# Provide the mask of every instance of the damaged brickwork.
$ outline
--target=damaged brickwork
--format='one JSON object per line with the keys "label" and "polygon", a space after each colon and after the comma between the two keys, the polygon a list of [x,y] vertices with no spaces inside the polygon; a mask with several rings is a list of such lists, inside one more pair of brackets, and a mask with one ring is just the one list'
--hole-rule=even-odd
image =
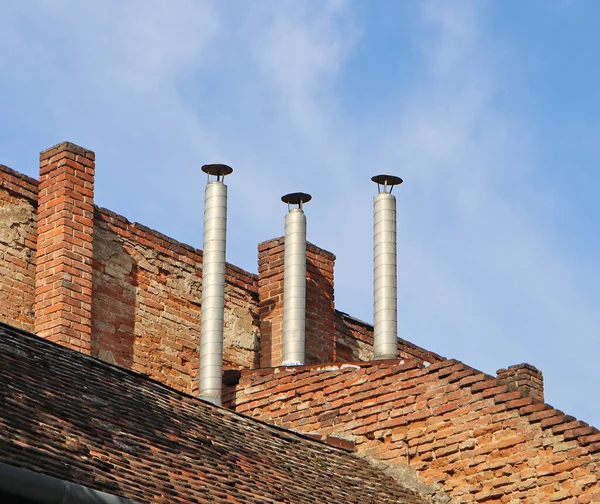
{"label": "damaged brickwork", "polygon": [[[40,161],[43,190],[38,201],[38,182],[5,167],[1,168],[0,207],[0,267],[4,273],[0,282],[0,314],[2,320],[96,357],[143,373],[185,392],[194,393],[198,387],[197,382],[201,292],[202,251],[181,243],[113,212],[93,205],[95,153],[65,141],[43,152]],[[226,296],[224,328],[224,369],[250,369],[281,364],[283,288],[283,237],[261,243],[258,248],[258,276],[227,264]],[[312,244],[307,245],[307,291],[306,352],[308,364],[352,360],[369,360],[372,355],[373,327],[334,309],[334,255]],[[427,364],[441,357],[399,339],[399,356],[419,358]],[[35,223],[41,214],[41,225]]]}
{"label": "damaged brickwork", "polygon": [[[336,335],[334,297],[334,269],[335,255],[308,242],[306,265],[307,272],[306,295],[306,362],[310,364],[335,361],[335,341]],[[260,366],[267,367],[281,365],[283,357],[283,301],[284,255],[285,239],[281,237],[258,244],[258,285],[260,312],[261,342]]]}
{"label": "damaged brickwork", "polygon": [[544,389],[542,372],[530,364],[524,363],[516,365],[510,366],[506,369],[501,369],[497,371],[497,377],[501,382],[506,384],[510,388],[514,390],[519,390],[525,395],[536,399],[542,401],[544,400]]}
{"label": "damaged brickwork", "polygon": [[34,315],[33,311],[35,280],[36,228],[37,181],[22,175],[0,164],[0,319],[8,321],[15,326],[33,332],[34,324]]}
{"label": "damaged brickwork", "polygon": [[[499,503],[503,504],[556,502],[585,504],[599,501],[600,432],[543,403],[543,373],[526,363],[500,370],[495,378],[398,338],[398,360],[371,362],[374,327],[335,309],[333,280],[335,255],[309,243],[307,253],[307,362],[314,365],[291,368],[272,367],[281,364],[283,284],[283,237],[259,244],[258,276],[231,265],[226,265],[224,348],[224,404],[240,412],[355,452],[430,502]],[[93,205],[94,153],[66,142],[41,153],[41,183],[0,165],[0,320],[90,356],[143,374],[181,392],[197,394],[202,278],[202,252],[108,210]]]}
{"label": "damaged brickwork", "polygon": [[[83,198],[77,186],[87,182],[85,171],[90,169],[87,156],[93,161],[93,153],[69,143],[64,143],[42,152],[42,173],[52,176],[53,169],[58,176],[46,180],[42,249],[38,250],[37,214],[38,210],[38,181],[0,165],[0,320],[32,332],[36,330],[36,320],[42,334],[63,344],[102,359],[142,373],[184,392],[193,393],[198,389],[198,355],[200,323],[202,252],[107,210],[96,207],[89,227],[74,220],[88,218],[79,207],[90,203],[91,192]],[[258,366],[259,343],[257,276],[227,264],[224,357],[224,369],[254,368]],[[36,253],[49,268],[36,272]],[[39,298],[36,317],[35,289],[37,284]],[[57,195],[56,202],[48,199],[55,191]]]}
{"label": "damaged brickwork", "polygon": [[[198,389],[198,355],[200,328],[202,271],[202,252],[180,243],[137,223],[131,223],[123,217],[104,209],[96,208],[95,219],[92,317],[93,355],[142,373],[184,392],[195,393]],[[224,369],[256,368],[258,351],[258,307],[254,276],[229,264],[226,270],[226,283]]]}
{"label": "damaged brickwork", "polygon": [[[373,325],[369,324],[340,311],[336,310],[335,314],[336,330],[336,362],[369,361],[373,359]],[[415,358],[421,361],[427,365],[444,358],[436,354],[419,347],[401,338],[398,338],[398,356],[401,358]]]}
{"label": "damaged brickwork", "polygon": [[441,360],[426,367],[417,359],[406,360],[244,371],[236,384],[227,391],[226,400],[237,411],[297,432],[342,438],[354,442],[357,454],[404,471],[409,470],[422,482],[462,503],[552,502],[585,503],[600,501],[600,431],[492,377],[454,360]]}

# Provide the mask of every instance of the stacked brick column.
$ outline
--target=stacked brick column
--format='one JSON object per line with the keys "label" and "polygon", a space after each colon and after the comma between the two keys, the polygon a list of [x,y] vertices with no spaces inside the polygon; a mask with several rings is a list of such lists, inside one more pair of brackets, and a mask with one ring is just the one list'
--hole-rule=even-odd
{"label": "stacked brick column", "polygon": [[38,335],[87,354],[91,354],[92,247],[93,224],[94,153],[81,147],[65,142],[42,152],[40,156],[40,170],[38,212],[38,228],[35,287],[34,330]]}
{"label": "stacked brick column", "polygon": [[335,320],[334,289],[334,271],[335,255],[309,243],[307,249],[307,309],[306,332],[306,365],[328,362],[336,361],[335,348],[336,329]]}
{"label": "stacked brick column", "polygon": [[281,365],[282,357],[283,311],[283,287],[284,265],[284,237],[260,243],[258,247],[258,283],[259,299],[260,343],[260,368]]}
{"label": "stacked brick column", "polygon": [[506,369],[501,369],[497,371],[497,378],[503,383],[513,389],[518,390],[525,395],[543,402],[544,400],[544,389],[542,372],[530,364],[521,364],[510,366]]}
{"label": "stacked brick column", "polygon": [[[333,279],[335,255],[309,243],[307,249],[306,361],[308,365],[335,361],[335,316]],[[259,314],[261,335],[260,367],[269,367],[281,365],[282,361],[283,313],[283,294],[284,238],[278,238],[258,244],[258,257]]]}

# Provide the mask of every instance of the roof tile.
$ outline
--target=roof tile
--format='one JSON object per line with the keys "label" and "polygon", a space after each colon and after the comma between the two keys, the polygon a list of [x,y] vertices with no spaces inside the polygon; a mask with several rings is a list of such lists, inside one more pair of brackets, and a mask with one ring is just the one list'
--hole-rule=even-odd
{"label": "roof tile", "polygon": [[367,502],[419,504],[424,500],[366,462],[344,451],[185,395],[143,376],[83,355],[0,323],[0,458],[4,462],[143,502]]}

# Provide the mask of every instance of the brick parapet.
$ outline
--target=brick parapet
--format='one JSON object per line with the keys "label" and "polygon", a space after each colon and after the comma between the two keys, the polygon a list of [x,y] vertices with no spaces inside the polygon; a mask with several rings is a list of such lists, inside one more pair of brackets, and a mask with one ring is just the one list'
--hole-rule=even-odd
{"label": "brick parapet", "polygon": [[13,195],[28,199],[32,205],[37,206],[38,188],[38,181],[30,177],[20,173],[4,165],[0,165],[0,189],[3,189]]}
{"label": "brick parapet", "polygon": [[[335,310],[333,295],[333,270],[335,255],[310,243],[307,250],[308,260],[307,283],[309,307],[314,307],[307,315],[308,339],[308,362],[370,360],[372,353],[372,327]],[[249,309],[258,333],[259,317],[263,325],[262,351],[263,366],[279,363],[276,359],[271,362],[269,353],[274,350],[279,356],[282,348],[280,339],[271,345],[269,338],[272,330],[281,335],[282,329],[283,249],[284,237],[260,243],[259,247],[261,259],[258,269],[262,278],[227,263],[226,276],[228,288],[237,292],[234,299],[242,299],[242,290],[257,301],[250,301],[250,306],[258,306],[259,288],[269,287],[266,292],[267,302],[263,302],[260,316],[253,308]],[[120,237],[127,236],[130,241],[146,248],[182,265],[182,269],[197,269],[202,260],[202,251],[178,241],[138,223],[131,222],[123,216],[103,208],[96,208],[96,224],[115,231]],[[6,194],[26,198],[33,207],[37,207],[38,181],[5,167],[0,170],[3,189],[7,189]],[[15,292],[27,292],[26,288],[16,287],[7,306],[13,303],[19,312],[10,309],[6,320],[16,322],[26,329],[33,330],[33,303],[25,299],[19,301]],[[135,281],[134,277],[124,280],[125,284],[103,285],[109,290],[99,293],[106,303],[107,311],[111,295],[118,303],[125,303],[124,297],[131,296]],[[33,227],[26,232],[27,251],[18,250],[20,254],[27,252],[32,259],[24,259],[26,271],[33,275],[36,243],[34,214]],[[403,357],[421,356],[423,360],[431,360],[430,356],[411,350],[410,343],[399,340],[399,355]],[[57,152],[56,146],[42,153],[42,171]],[[230,361],[248,362],[247,349],[237,356],[229,355]],[[77,155],[84,155],[86,150],[72,144],[65,144]],[[356,347],[362,346],[361,352],[346,352],[345,344]],[[122,324],[120,334],[127,328],[134,327],[131,321]],[[95,328],[103,327],[104,321],[94,321]],[[11,262],[7,267],[7,274],[16,269]],[[94,277],[106,273],[97,271],[94,264]],[[131,319],[131,308],[127,307],[127,319]],[[117,281],[106,277],[106,282]],[[136,301],[128,299],[126,305]],[[340,320],[345,327],[340,330]],[[6,274],[6,282],[12,275]],[[268,249],[269,255],[261,254]],[[14,287],[7,286],[5,292]],[[122,291],[124,285],[127,293]]]}
{"label": "brick parapet", "polygon": [[[284,245],[285,240],[283,236],[263,241],[258,244],[258,251],[259,253],[280,245]],[[307,244],[307,249],[311,247],[320,255],[327,261],[335,262],[336,258],[335,254],[322,248],[319,247],[309,242]]]}
{"label": "brick parapet", "polygon": [[[137,236],[142,244],[151,247],[161,253],[190,264],[202,264],[203,251],[174,239],[142,224],[130,221],[125,217],[105,208],[95,207],[97,220],[104,222],[112,229],[128,232],[133,236]],[[246,271],[230,263],[226,263],[226,282],[248,291],[254,294],[258,294],[258,275]]]}
{"label": "brick parapet", "polygon": [[28,331],[33,331],[34,317],[33,311],[35,280],[35,259],[37,242],[36,227],[37,181],[19,173],[1,164],[0,167],[0,319]]}
{"label": "brick parapet", "polygon": [[520,390],[524,395],[532,397],[540,401],[544,401],[544,388],[542,372],[535,367],[527,363],[510,366],[506,369],[501,369],[497,371],[497,378],[511,388]]}
{"label": "brick parapet", "polygon": [[[335,310],[336,324],[336,360],[340,362],[357,360],[370,361],[373,357],[373,325],[355,318],[343,312]],[[444,359],[439,355],[424,349],[402,338],[398,338],[398,356],[405,359],[416,358],[426,363],[432,363]]]}
{"label": "brick parapet", "polygon": [[510,502],[596,502],[600,497],[600,431],[548,405],[509,387],[501,381],[454,360],[440,360],[426,367],[417,359],[321,366],[290,367],[242,372],[237,385],[233,385],[229,397],[235,410],[301,433],[336,437],[354,442],[357,454],[400,467],[409,467],[422,481],[435,487],[461,502],[503,503]]}
{"label": "brick parapet", "polygon": [[[335,360],[335,340],[336,334],[334,296],[334,267],[335,255],[311,243],[307,243],[306,323],[306,363],[326,362]],[[261,332],[261,353],[260,358],[261,368],[282,364],[283,342],[283,306],[284,254],[285,240],[283,236],[258,244],[258,285]]]}
{"label": "brick parapet", "polygon": [[93,219],[93,203],[95,156],[93,152],[70,143],[64,142],[40,153],[40,177],[38,188],[36,269],[35,282],[34,329],[37,334],[52,341],[58,341],[71,348],[89,354],[91,350],[92,253]]}
{"label": "brick parapet", "polygon": [[[130,222],[122,216],[102,208],[96,208],[95,225],[97,234],[94,244],[93,355],[145,374],[181,391],[194,394],[198,389],[198,355],[201,315],[202,251],[183,244],[145,226]],[[226,265],[224,369],[235,369],[257,366],[258,344],[258,302],[256,276],[230,265]]]}
{"label": "brick parapet", "polygon": [[[93,228],[101,234],[95,238],[90,228],[88,236],[93,237],[92,290],[92,355],[96,356],[152,376],[183,391],[192,392],[197,385],[197,357],[200,311],[202,251],[166,236],[141,224],[128,221],[125,217],[105,209],[97,208]],[[37,244],[36,217],[38,181],[3,166],[0,170],[0,217],[3,221],[0,231],[0,241],[6,240],[5,253],[0,260],[0,316],[4,321],[34,332],[34,311],[35,259]],[[258,352],[257,276],[228,263],[226,269],[227,311],[226,315],[225,368],[256,367]],[[72,162],[88,150],[66,143],[47,150],[41,156],[42,179],[64,147],[73,154],[64,161]],[[53,207],[40,212],[44,219],[57,218]],[[63,173],[54,182],[73,184]],[[63,293],[69,298],[69,283]],[[72,342],[66,337],[64,343],[69,346]],[[68,310],[70,306],[57,304]],[[126,255],[131,251],[135,258]]]}

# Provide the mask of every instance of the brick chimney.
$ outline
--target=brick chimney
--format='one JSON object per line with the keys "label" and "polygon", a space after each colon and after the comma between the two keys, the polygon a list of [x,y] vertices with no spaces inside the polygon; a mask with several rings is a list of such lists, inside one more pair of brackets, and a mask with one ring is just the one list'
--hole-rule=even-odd
{"label": "brick chimney", "polygon": [[544,402],[544,389],[542,372],[535,367],[526,363],[510,366],[506,369],[499,369],[497,372],[497,378],[502,382],[512,388],[520,391],[525,395]]}
{"label": "brick chimney", "polygon": [[[335,361],[335,316],[333,279],[335,258],[333,254],[308,242],[307,247],[306,323],[306,365]],[[283,361],[283,290],[284,268],[284,238],[282,237],[260,243],[258,247],[258,273],[260,329],[261,335],[260,364],[261,368],[280,366]]]}
{"label": "brick chimney", "polygon": [[40,336],[86,354],[91,354],[92,247],[93,225],[93,203],[95,156],[93,152],[68,142],[64,142],[40,153],[40,163],[34,317],[34,332]]}

